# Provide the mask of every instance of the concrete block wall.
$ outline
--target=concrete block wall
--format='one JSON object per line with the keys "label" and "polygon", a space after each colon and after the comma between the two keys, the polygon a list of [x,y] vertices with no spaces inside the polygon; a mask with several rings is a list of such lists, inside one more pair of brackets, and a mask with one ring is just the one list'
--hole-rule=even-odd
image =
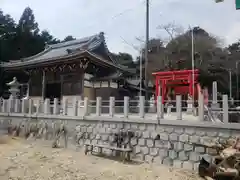
{"label": "concrete block wall", "polygon": [[[69,142],[81,147],[86,143],[90,143],[109,144],[112,140],[111,134],[119,132],[122,129],[126,131],[128,130],[134,132],[134,136],[131,140],[130,146],[133,148],[132,158],[138,160],[159,164],[163,164],[180,168],[195,170],[197,170],[198,164],[201,157],[211,160],[211,156],[208,154],[209,150],[202,147],[196,147],[191,143],[196,143],[213,142],[217,140],[225,140],[231,137],[237,137],[240,133],[239,128],[231,129],[228,126],[219,124],[218,126],[205,124],[187,125],[183,121],[177,124],[172,122],[166,122],[162,121],[162,123],[150,121],[117,121],[113,119],[111,120],[98,120],[96,117],[90,120],[82,119],[68,119],[64,116],[58,117],[36,117],[38,118],[15,116],[0,116],[1,125],[6,124],[7,121],[12,120],[12,123],[16,125],[22,122],[45,122],[49,125],[48,132],[49,137],[51,140],[54,129],[54,124],[59,123],[60,120],[66,124],[68,129]],[[78,143],[76,143],[76,138],[80,138]],[[159,139],[156,138],[158,135]]]}
{"label": "concrete block wall", "polygon": [[[131,139],[131,143],[130,144],[133,149],[132,159],[135,159],[148,162],[152,162],[158,164],[163,164],[180,168],[190,169],[193,170],[197,170],[199,160],[203,157],[211,162],[211,157],[208,153],[209,150],[203,147],[198,147],[193,145],[193,143],[197,143],[212,142],[219,140],[225,140],[231,137],[236,137],[240,132],[240,131],[221,130],[217,129],[210,128],[188,127],[179,126],[163,125],[152,124],[138,123],[121,123],[111,122],[89,123],[87,121],[83,121],[82,123],[77,126],[77,134],[80,134],[85,131],[89,134],[89,139],[81,139],[79,144],[83,146],[86,141],[89,143],[96,143],[105,144],[109,143],[111,137],[107,134],[113,132],[118,132],[122,127],[122,129],[131,131],[135,133],[135,137]],[[161,138],[156,140],[157,135]]]}

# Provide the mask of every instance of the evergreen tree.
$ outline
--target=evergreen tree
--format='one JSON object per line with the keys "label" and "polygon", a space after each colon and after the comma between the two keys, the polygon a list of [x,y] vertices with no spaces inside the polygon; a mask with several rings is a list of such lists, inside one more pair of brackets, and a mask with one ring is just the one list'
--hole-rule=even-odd
{"label": "evergreen tree", "polygon": [[50,34],[49,33],[47,30],[43,30],[41,33],[41,40],[44,41],[44,44],[49,44],[47,45],[59,43],[61,41],[55,38]]}
{"label": "evergreen tree", "polygon": [[10,59],[13,58],[13,54],[11,50],[11,46],[14,38],[12,37],[14,37],[16,33],[15,24],[14,20],[12,19],[10,15],[6,14],[5,16],[1,10],[0,11],[0,61],[5,61]]}
{"label": "evergreen tree", "polygon": [[33,34],[38,34],[39,32],[38,23],[35,22],[35,17],[31,8],[29,7],[27,7],[23,12],[23,13],[20,19],[18,24],[18,28],[20,28],[22,32],[31,32]]}
{"label": "evergreen tree", "polygon": [[76,40],[76,38],[72,37],[74,36],[69,35],[67,36],[66,36],[62,42],[68,42],[66,41]]}

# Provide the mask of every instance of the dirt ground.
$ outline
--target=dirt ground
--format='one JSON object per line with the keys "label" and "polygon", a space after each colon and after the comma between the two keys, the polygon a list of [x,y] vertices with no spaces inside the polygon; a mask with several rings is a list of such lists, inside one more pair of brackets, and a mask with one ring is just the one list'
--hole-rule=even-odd
{"label": "dirt ground", "polygon": [[50,142],[44,142],[40,140],[36,141],[29,141],[27,142],[20,139],[14,140],[10,139],[0,144],[0,179],[3,180],[141,180],[145,179],[150,180],[196,180],[200,179],[197,175],[188,171],[171,168],[164,166],[149,164],[124,164],[121,162],[100,157],[92,156],[91,155],[85,156],[83,152],[72,149],[54,149],[50,148]]}

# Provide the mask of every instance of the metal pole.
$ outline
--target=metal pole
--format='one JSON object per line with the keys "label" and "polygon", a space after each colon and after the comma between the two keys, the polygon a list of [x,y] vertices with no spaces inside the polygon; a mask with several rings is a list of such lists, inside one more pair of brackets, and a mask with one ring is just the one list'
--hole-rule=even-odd
{"label": "metal pole", "polygon": [[236,92],[236,97],[238,101],[239,99],[239,89],[238,91],[239,87],[239,84],[238,86],[239,82],[238,71],[238,65],[239,61],[237,61],[236,64],[236,89],[237,87]]}
{"label": "metal pole", "polygon": [[140,96],[142,96],[142,58],[143,54],[141,50],[140,52]]}
{"label": "metal pole", "polygon": [[149,0],[146,0],[146,35],[145,50],[145,88],[146,92],[145,95],[145,99],[148,100],[147,92],[148,88],[148,80],[147,76],[148,62],[148,51],[149,35]]}
{"label": "metal pole", "polygon": [[195,79],[194,69],[195,65],[194,60],[194,37],[193,30],[191,27],[191,38],[192,42],[191,40],[192,44],[192,81],[193,81],[192,85],[193,95],[192,93],[193,99],[194,102],[195,88],[195,82],[194,77]]}

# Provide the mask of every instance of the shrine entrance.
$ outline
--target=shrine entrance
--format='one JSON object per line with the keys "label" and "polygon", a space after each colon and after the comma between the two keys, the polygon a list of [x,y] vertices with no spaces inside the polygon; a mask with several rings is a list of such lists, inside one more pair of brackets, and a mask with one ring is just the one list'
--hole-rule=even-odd
{"label": "shrine entrance", "polygon": [[183,99],[187,100],[189,96],[195,100],[199,97],[198,96],[200,90],[200,86],[198,82],[199,71],[196,69],[194,70],[189,70],[169,71],[159,72],[153,73],[156,79],[155,83],[156,87],[155,97],[160,96],[162,96],[162,103],[164,103],[166,99],[171,99],[171,100],[175,99],[176,95],[182,95]]}
{"label": "shrine entrance", "polygon": [[55,99],[53,98],[61,99],[61,83],[55,82],[57,83],[50,83],[46,84],[45,98],[47,98],[51,100],[49,101],[53,101]]}

